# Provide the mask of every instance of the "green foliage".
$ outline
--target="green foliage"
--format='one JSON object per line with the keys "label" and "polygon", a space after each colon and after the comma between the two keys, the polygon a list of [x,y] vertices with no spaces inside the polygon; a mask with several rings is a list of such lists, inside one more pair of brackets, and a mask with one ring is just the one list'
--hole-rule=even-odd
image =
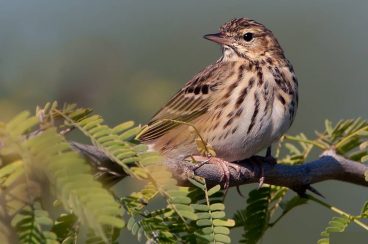
{"label": "green foliage", "polygon": [[[340,211],[337,212],[340,214],[340,217],[333,217],[331,221],[329,221],[328,225],[322,233],[321,231],[321,237],[322,237],[318,242],[318,244],[326,244],[330,243],[330,236],[337,232],[344,232],[347,227],[352,223],[354,222],[359,225],[367,231],[368,231],[368,226],[363,223],[364,222],[359,221],[363,219],[367,220],[368,218],[368,200],[362,207],[360,215],[354,216],[344,212],[340,210]],[[328,207],[332,208],[334,207],[330,206]]]}
{"label": "green foliage", "polygon": [[306,160],[310,153],[313,148],[313,144],[312,143],[308,143],[308,140],[306,136],[302,133],[293,137],[288,136],[287,135],[286,140],[292,138],[297,141],[297,144],[292,144],[291,142],[281,141],[285,143],[282,144],[288,152],[283,158],[278,159],[278,163],[291,164],[291,165],[298,164],[302,164]]}
{"label": "green foliage", "polygon": [[107,241],[103,239],[99,236],[92,230],[91,229],[87,230],[87,234],[85,243],[88,244],[103,244],[105,243],[118,244],[117,238],[119,237],[120,231],[122,229],[118,228],[115,228],[111,226],[104,226],[104,233],[107,233],[108,239]]}
{"label": "green foliage", "polygon": [[75,231],[75,227],[78,220],[78,218],[73,214],[60,214],[60,216],[55,220],[53,225],[51,231],[56,234],[57,237],[59,242],[72,243],[76,242],[74,241],[77,237]]}
{"label": "green foliage", "polygon": [[[77,128],[90,138],[93,144],[121,166],[127,174],[138,180],[148,182],[146,186],[139,192],[133,193],[129,196],[121,199],[122,204],[125,208],[131,217],[128,222],[128,229],[141,240],[144,235],[149,240],[153,240],[161,242],[170,242],[182,240],[190,238],[191,234],[186,235],[186,233],[194,232],[190,223],[198,218],[191,204],[193,200],[189,197],[190,189],[185,187],[178,187],[175,180],[172,176],[171,172],[167,170],[160,155],[154,152],[147,152],[147,146],[136,143],[133,138],[136,136],[140,129],[130,122],[124,123],[112,128],[104,125],[101,117],[96,115],[88,116],[82,119],[74,120],[61,112],[58,113],[71,125]],[[167,204],[166,208],[159,211],[149,212],[145,211],[145,206],[157,193],[165,198]],[[162,225],[163,220],[168,225]]]}
{"label": "green foliage", "polygon": [[[0,137],[3,144],[0,152],[1,157],[16,158],[0,169],[0,181],[6,194],[3,208],[15,224],[20,241],[28,243],[32,240],[36,243],[48,237],[51,241],[52,232],[45,232],[41,230],[41,225],[37,221],[46,219],[45,214],[40,218],[41,211],[35,207],[35,199],[39,197],[45,197],[44,191],[48,190],[57,200],[61,202],[65,210],[74,214],[83,225],[89,226],[100,238],[107,239],[103,229],[103,225],[110,225],[121,228],[124,223],[121,217],[121,208],[110,193],[102,187],[102,184],[94,180],[90,172],[90,167],[81,156],[72,150],[68,142],[57,132],[57,128],[52,125],[50,114],[40,113],[36,116],[30,116],[30,112],[23,112],[6,124],[0,124]],[[81,114],[81,109],[74,112],[69,116],[73,117]],[[71,107],[65,107],[64,114],[69,114]],[[50,107],[56,107],[49,104],[43,112],[48,111]],[[44,189],[45,182],[49,185],[51,189]]]}
{"label": "green foliage", "polygon": [[196,220],[197,229],[195,232],[196,237],[198,237],[200,242],[213,243],[230,243],[231,241],[229,234],[231,233],[229,227],[233,227],[235,224],[234,220],[225,218],[225,205],[221,201],[223,197],[223,193],[220,191],[221,189],[220,185],[217,185],[209,189],[208,190],[204,178],[196,177],[189,180],[191,183],[204,194],[204,198],[199,194],[197,198],[195,203],[191,205],[196,212],[197,217]]}
{"label": "green foliage", "polygon": [[365,203],[362,208],[361,213],[361,217],[364,218],[368,218],[368,201],[366,202]]}
{"label": "green foliage", "polygon": [[[368,158],[368,122],[359,118],[355,120],[344,120],[339,122],[334,127],[330,121],[325,121],[325,130],[322,132],[316,132],[316,139],[308,139],[303,133],[295,136],[284,136],[279,144],[277,152],[278,163],[290,164],[292,165],[304,163],[313,150],[317,148],[323,151],[334,148],[340,154],[350,159],[365,162]],[[301,198],[297,196],[290,199],[285,198],[290,190],[284,187],[272,186],[268,186],[250,192],[248,196],[246,209],[238,210],[234,217],[237,227],[243,227],[244,231],[242,242],[247,243],[256,243],[260,240],[267,229],[273,226],[292,210],[308,202],[308,198]],[[368,217],[366,215],[354,216],[346,213],[321,201],[314,201],[340,214],[342,219],[348,219],[352,218],[356,220],[358,225],[368,230],[368,226],[362,223],[357,219]],[[328,240],[328,232],[335,229],[327,228],[324,235],[324,240]],[[341,228],[340,231],[344,231],[345,228]],[[333,223],[338,221],[334,219]]]}
{"label": "green foliage", "polygon": [[55,233],[45,230],[44,230],[43,226],[50,227],[53,223],[48,214],[45,210],[43,210],[38,202],[34,202],[33,205],[24,207],[23,209],[16,214],[12,221],[11,225],[17,229],[18,238],[20,243],[47,243],[51,244],[58,243]]}
{"label": "green foliage", "polygon": [[322,239],[321,238],[318,242],[318,244],[326,244],[330,243],[330,239],[329,238],[331,234],[338,232],[343,232],[346,228],[351,222],[351,220],[346,217],[333,217],[331,221],[329,221],[328,225],[325,230],[321,233]]}
{"label": "green foliage", "polygon": [[[189,179],[192,185],[188,187],[179,187],[176,180],[166,166],[163,159],[158,153],[149,151],[147,146],[135,140],[141,129],[132,122],[126,122],[113,127],[106,125],[101,116],[91,114],[91,110],[79,108],[74,105],[67,105],[60,107],[55,103],[51,103],[42,108],[37,108],[35,116],[25,111],[6,123],[0,122],[0,243],[10,243],[15,241],[26,243],[117,243],[122,229],[126,227],[140,242],[157,243],[230,243],[231,229],[240,227],[244,230],[242,243],[257,243],[268,229],[278,223],[285,215],[309,201],[313,201],[326,207],[339,215],[331,220],[319,243],[328,243],[331,233],[344,231],[349,224],[354,223],[368,230],[367,225],[362,221],[368,219],[368,202],[364,205],[359,215],[351,215],[316,198],[288,197],[289,189],[283,187],[266,185],[249,193],[245,208],[237,211],[233,220],[226,217],[224,198],[224,194],[219,185],[208,189],[205,179],[193,176]],[[368,122],[361,119],[340,121],[336,126],[326,120],[324,132],[316,132],[316,138],[310,139],[303,134],[295,136],[285,136],[280,143],[277,152],[278,162],[291,165],[304,163],[314,149],[324,150],[335,148],[338,153],[351,159],[363,162],[368,160]],[[116,195],[114,188],[106,189],[95,177],[94,172],[84,158],[76,153],[66,138],[74,130],[80,131],[101,151],[118,165],[119,169],[134,180],[142,188],[123,196]],[[216,155],[213,149],[198,133],[197,148],[205,155]],[[158,198],[164,200],[159,208],[153,208],[151,203]],[[114,169],[105,168],[101,166],[98,170],[107,174],[114,174]],[[117,181],[111,182],[110,186],[123,178],[122,175]],[[96,175],[97,179],[104,181],[103,177]]]}
{"label": "green foliage", "polygon": [[271,196],[271,187],[263,187],[259,189],[251,191],[248,196],[247,203],[247,207],[243,210],[238,211],[235,215],[235,220],[238,225],[243,226],[245,233],[241,242],[246,243],[257,243],[264,233],[268,227],[269,217],[270,219],[269,211],[269,207]]}
{"label": "green foliage", "polygon": [[[289,190],[289,188],[277,186],[266,186],[259,189],[252,190],[248,195],[246,203],[247,203],[246,209],[239,210],[235,213],[234,218],[238,227],[243,227],[244,231],[241,242],[246,243],[257,243],[268,229],[274,225],[293,208],[307,201],[298,197],[288,200],[285,197]],[[313,147],[313,144],[309,143],[307,138],[303,133],[296,136],[284,138],[280,141],[276,155],[279,158],[277,163],[292,164],[301,164],[307,159]],[[272,219],[277,210],[281,210],[281,214],[279,214],[273,222]],[[283,157],[280,157],[281,149],[287,150],[287,154]],[[292,144],[286,140],[290,138],[297,141],[297,144]]]}

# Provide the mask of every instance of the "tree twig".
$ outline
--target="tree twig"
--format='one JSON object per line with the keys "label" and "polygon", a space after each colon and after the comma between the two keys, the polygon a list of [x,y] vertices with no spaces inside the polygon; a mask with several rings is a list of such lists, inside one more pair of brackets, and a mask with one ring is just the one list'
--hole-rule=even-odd
{"label": "tree twig", "polygon": [[[303,193],[312,184],[323,181],[330,180],[335,180],[347,182],[368,187],[368,183],[365,179],[365,174],[368,170],[368,166],[345,158],[337,154],[332,150],[327,150],[318,159],[299,165],[294,165],[276,164],[269,162],[264,157],[256,156],[235,163],[239,167],[239,172],[232,167],[229,167],[230,175],[230,186],[234,186],[259,182],[261,175],[262,168],[263,166],[264,183],[287,187],[294,190],[299,193]],[[223,184],[223,170],[219,165],[213,164],[205,164],[196,169],[196,164],[186,161],[176,164],[167,164],[170,169],[178,179],[181,185],[188,185],[187,176],[193,174],[205,178],[209,187],[219,184]],[[118,180],[126,176],[122,168],[117,164],[112,161],[103,153],[93,146],[76,143],[72,143],[73,147],[88,159],[97,172],[114,180]],[[208,160],[204,156],[203,161]]]}

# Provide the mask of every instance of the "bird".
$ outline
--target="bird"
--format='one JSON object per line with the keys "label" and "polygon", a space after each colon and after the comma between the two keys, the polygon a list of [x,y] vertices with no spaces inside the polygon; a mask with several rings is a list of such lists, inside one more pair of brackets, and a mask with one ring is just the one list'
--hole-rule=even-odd
{"label": "bird", "polygon": [[274,34],[262,24],[248,18],[235,18],[221,26],[218,33],[205,35],[204,38],[220,45],[222,52],[221,57],[215,62],[207,66],[184,85],[153,117],[138,137],[141,142],[148,144],[151,149],[158,151],[164,156],[169,163],[178,163],[182,160],[201,154],[195,142],[200,137],[206,143],[212,147],[216,154],[217,162],[226,163],[235,162],[252,157],[262,150],[267,148],[267,156],[271,155],[271,145],[281,137],[290,127],[294,120],[298,105],[298,82],[292,65],[289,60],[285,57],[284,52]]}

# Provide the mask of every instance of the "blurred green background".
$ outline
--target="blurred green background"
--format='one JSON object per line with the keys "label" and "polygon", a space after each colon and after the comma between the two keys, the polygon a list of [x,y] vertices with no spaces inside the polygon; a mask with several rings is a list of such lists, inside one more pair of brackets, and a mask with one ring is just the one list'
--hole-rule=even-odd
{"label": "blurred green background", "polygon": [[[291,134],[302,132],[312,136],[314,130],[321,129],[325,118],[329,118],[335,122],[340,119],[360,116],[367,119],[368,91],[367,71],[368,37],[368,1],[340,1],[334,0],[322,1],[258,1],[188,0],[184,1],[162,0],[151,1],[133,0],[65,0],[61,1],[37,0],[20,1],[16,0],[0,0],[0,120],[5,120],[24,109],[33,109],[47,101],[76,102],[81,105],[91,107],[112,125],[130,118],[144,124],[167,99],[198,71],[218,58],[220,54],[219,47],[203,39],[202,35],[217,31],[220,25],[235,17],[250,17],[266,25],[275,33],[297,72],[300,86],[300,105],[295,123],[290,130]],[[268,231],[261,243],[314,243],[332,215],[320,206],[310,203],[287,215],[280,223]],[[367,189],[342,182],[326,182],[315,185],[326,197],[328,202],[356,214],[367,197]],[[237,209],[245,206],[246,199],[241,198],[232,190],[226,198],[229,217]],[[233,232],[233,243],[239,241],[241,230]],[[257,186],[250,185],[241,187],[244,193]],[[134,240],[127,236],[123,240]],[[360,230],[352,228],[352,232]]]}

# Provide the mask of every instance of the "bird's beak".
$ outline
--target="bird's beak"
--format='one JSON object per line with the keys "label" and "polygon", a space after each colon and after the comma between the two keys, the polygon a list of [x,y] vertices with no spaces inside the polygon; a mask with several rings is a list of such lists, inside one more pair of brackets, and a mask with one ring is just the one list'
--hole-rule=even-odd
{"label": "bird's beak", "polygon": [[206,39],[222,45],[226,45],[230,44],[230,41],[223,33],[219,32],[221,33],[210,34],[204,35],[205,40]]}

